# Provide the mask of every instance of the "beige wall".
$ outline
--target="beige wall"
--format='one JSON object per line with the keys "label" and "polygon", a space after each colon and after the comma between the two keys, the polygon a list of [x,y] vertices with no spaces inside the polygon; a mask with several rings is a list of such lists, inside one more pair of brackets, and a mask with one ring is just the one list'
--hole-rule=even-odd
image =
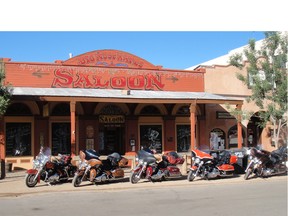
{"label": "beige wall", "polygon": [[[244,103],[242,107],[242,111],[252,111],[255,113],[261,111],[254,103],[247,103],[246,98],[251,94],[251,90],[249,90],[245,84],[236,77],[236,73],[239,72],[245,76],[247,75],[247,71],[245,67],[241,70],[229,65],[225,66],[219,66],[215,65],[217,66],[206,67],[205,79],[205,91],[210,93],[223,95],[228,97],[237,98],[243,99]],[[271,146],[271,137],[269,137],[269,130],[264,128],[258,143],[262,142],[261,143],[263,148],[270,151],[274,150],[275,148]],[[226,128],[226,132],[231,126],[231,121],[225,120],[213,122],[214,117],[210,117],[207,111],[207,118],[211,123],[209,124],[214,124],[220,128]],[[248,121],[242,121],[243,126],[245,131]],[[210,129],[208,125],[207,130],[208,134]],[[217,110],[211,110],[213,114]],[[224,109],[225,109],[225,106],[220,106]]]}

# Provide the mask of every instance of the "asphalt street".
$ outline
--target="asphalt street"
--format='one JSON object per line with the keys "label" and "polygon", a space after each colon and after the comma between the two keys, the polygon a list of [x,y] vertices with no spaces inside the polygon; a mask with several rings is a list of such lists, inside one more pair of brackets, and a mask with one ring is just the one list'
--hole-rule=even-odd
{"label": "asphalt street", "polygon": [[119,216],[124,215],[190,215],[196,216],[201,215],[238,216],[248,215],[259,216],[269,216],[273,215],[282,216],[287,216],[287,176],[275,176],[267,179],[255,178],[245,181],[242,175],[237,177],[224,179],[206,180],[197,179],[192,182],[188,182],[185,176],[179,180],[152,183],[143,180],[136,184],[131,184],[126,177],[126,180],[105,184],[93,185],[86,183],[81,187],[74,188],[71,183],[61,184],[52,186],[42,183],[33,188],[27,188],[22,177],[6,180],[6,182],[0,182],[0,197],[1,215],[9,216],[24,215],[39,215],[43,216],[48,215],[115,215]]}

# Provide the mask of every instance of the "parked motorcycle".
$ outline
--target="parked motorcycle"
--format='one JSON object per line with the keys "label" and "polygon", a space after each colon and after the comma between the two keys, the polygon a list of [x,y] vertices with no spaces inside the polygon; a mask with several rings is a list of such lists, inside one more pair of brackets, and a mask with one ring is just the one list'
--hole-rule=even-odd
{"label": "parked motorcycle", "polygon": [[151,181],[164,180],[176,178],[180,178],[182,176],[180,170],[175,164],[183,164],[184,158],[180,157],[176,152],[168,152],[164,155],[151,153],[144,150],[141,150],[137,152],[136,160],[138,163],[136,167],[131,171],[130,176],[130,182],[133,184],[137,183],[141,179],[147,179]]}
{"label": "parked motorcycle", "polygon": [[51,149],[48,147],[41,147],[40,152],[33,161],[33,168],[28,170],[25,178],[25,182],[27,187],[33,187],[42,180],[50,185],[60,182],[68,182],[69,178],[74,176],[74,172],[76,171],[76,167],[71,164],[72,157],[69,155],[64,155],[58,154],[58,156],[51,156]]}
{"label": "parked motorcycle", "polygon": [[77,170],[72,181],[73,187],[78,187],[84,181],[89,181],[93,183],[108,182],[114,180],[124,178],[124,171],[121,167],[127,165],[128,161],[125,157],[123,157],[118,153],[113,153],[107,156],[107,160],[101,160],[99,154],[95,150],[89,149],[91,150],[81,150],[79,155],[80,157],[80,162]]}
{"label": "parked motorcycle", "polygon": [[200,177],[204,179],[211,179],[221,177],[230,177],[234,175],[234,169],[235,171],[233,164],[237,164],[237,156],[233,155],[231,155],[231,153],[226,150],[220,151],[216,157],[214,157],[208,153],[195,149],[196,150],[192,150],[192,159],[193,163],[190,169],[189,170],[187,178],[188,181],[193,181],[196,177]]}
{"label": "parked motorcycle", "polygon": [[280,148],[271,152],[263,150],[259,150],[255,148],[254,147],[246,151],[249,156],[248,160],[249,159],[250,161],[245,171],[244,179],[246,180],[252,175],[250,174],[254,174],[259,177],[267,177],[287,173],[288,169],[287,154],[287,148],[283,146],[280,147]]}

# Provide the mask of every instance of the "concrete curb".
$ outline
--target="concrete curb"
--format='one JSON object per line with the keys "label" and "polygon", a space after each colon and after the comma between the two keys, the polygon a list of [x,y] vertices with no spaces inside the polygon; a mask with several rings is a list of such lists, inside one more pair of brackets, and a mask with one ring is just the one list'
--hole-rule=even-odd
{"label": "concrete curb", "polygon": [[0,199],[5,197],[7,198],[47,193],[53,193],[82,192],[91,192],[96,193],[100,191],[113,191],[113,192],[129,190],[139,190],[146,189],[144,190],[156,189],[184,187],[203,187],[207,188],[225,184],[258,184],[262,183],[266,181],[272,181],[277,183],[277,181],[287,181],[287,175],[281,176],[275,176],[268,178],[252,178],[248,180],[244,180],[243,175],[236,176],[236,177],[217,179],[210,180],[196,179],[192,182],[188,182],[185,175],[180,179],[171,180],[153,183],[146,180],[141,180],[136,184],[131,184],[129,181],[129,173],[125,173],[125,178],[121,180],[116,181],[107,183],[101,183],[94,185],[89,182],[84,182],[78,187],[73,187],[72,183],[72,178],[68,183],[58,184],[51,186],[43,182],[41,182],[34,187],[33,188],[29,188],[25,185],[23,171],[21,176],[19,172],[19,176],[15,177],[8,178],[4,181],[0,180]]}

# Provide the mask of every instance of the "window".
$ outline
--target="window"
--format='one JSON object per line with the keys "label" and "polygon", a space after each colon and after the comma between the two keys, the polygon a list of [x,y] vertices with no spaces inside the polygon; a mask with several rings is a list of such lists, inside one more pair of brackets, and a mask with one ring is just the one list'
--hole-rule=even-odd
{"label": "window", "polygon": [[140,143],[141,147],[146,148],[154,149],[158,152],[161,153],[162,151],[162,126],[160,125],[141,125],[140,128]]}
{"label": "window", "polygon": [[218,128],[214,128],[214,129],[210,131],[210,139],[209,137],[210,143],[210,149],[213,150],[224,150],[225,148],[225,132],[222,130]]}
{"label": "window", "polygon": [[31,123],[6,123],[6,156],[28,156],[32,155],[31,152]]}
{"label": "window", "polygon": [[70,127],[70,123],[52,123],[52,155],[57,155],[58,153],[63,154],[70,154],[71,152],[71,138]]}
{"label": "window", "polygon": [[178,125],[176,126],[177,142],[177,151],[180,152],[186,152],[190,151],[191,141],[191,129],[190,125]]}

